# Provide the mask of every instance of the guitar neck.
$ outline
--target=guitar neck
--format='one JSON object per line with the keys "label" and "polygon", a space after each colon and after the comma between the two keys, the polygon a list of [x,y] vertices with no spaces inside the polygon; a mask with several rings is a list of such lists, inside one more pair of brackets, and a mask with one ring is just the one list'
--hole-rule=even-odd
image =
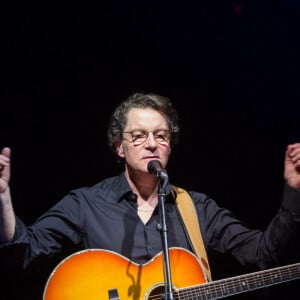
{"label": "guitar neck", "polygon": [[263,288],[298,279],[300,278],[300,263],[299,263],[289,265],[265,270],[219,280],[206,283],[196,287],[184,288],[177,290],[180,299],[189,299],[210,300],[223,298]]}

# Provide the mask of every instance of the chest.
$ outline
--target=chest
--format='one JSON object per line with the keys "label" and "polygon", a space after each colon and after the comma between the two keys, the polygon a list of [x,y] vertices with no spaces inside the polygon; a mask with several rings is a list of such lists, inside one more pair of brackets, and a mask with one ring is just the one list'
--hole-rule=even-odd
{"label": "chest", "polygon": [[[161,233],[158,229],[159,219],[159,215],[157,210],[150,213],[146,212],[137,212],[136,208],[132,207],[120,206],[111,213],[100,211],[93,216],[86,219],[86,230],[83,236],[83,243],[85,248],[95,248],[106,249],[122,253],[124,255],[130,257],[135,256],[134,253],[140,252],[157,254],[156,253],[162,250]],[[188,241],[180,219],[176,210],[170,205],[166,210],[166,220],[168,241],[169,247],[180,247],[189,248]],[[113,210],[107,210],[110,212]]]}

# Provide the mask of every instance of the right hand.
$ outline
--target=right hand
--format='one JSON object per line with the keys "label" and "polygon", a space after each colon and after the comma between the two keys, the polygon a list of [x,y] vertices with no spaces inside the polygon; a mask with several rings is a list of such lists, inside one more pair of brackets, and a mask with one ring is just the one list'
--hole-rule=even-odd
{"label": "right hand", "polygon": [[285,156],[285,166],[284,173],[285,179],[289,185],[293,188],[300,190],[300,143],[296,143],[288,145]]}
{"label": "right hand", "polygon": [[0,194],[4,193],[8,190],[10,177],[10,159],[11,149],[8,147],[4,147],[1,152],[0,155]]}

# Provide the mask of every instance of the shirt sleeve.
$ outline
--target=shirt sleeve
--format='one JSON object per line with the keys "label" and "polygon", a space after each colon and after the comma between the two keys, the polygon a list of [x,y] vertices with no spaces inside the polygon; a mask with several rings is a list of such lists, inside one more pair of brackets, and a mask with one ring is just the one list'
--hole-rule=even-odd
{"label": "shirt sleeve", "polygon": [[289,211],[293,214],[294,214],[296,218],[299,222],[300,214],[300,191],[290,187],[289,185],[285,184],[284,189],[283,195],[282,208]]}
{"label": "shirt sleeve", "polygon": [[20,267],[25,269],[33,263],[37,259],[45,259],[57,256],[64,255],[76,250],[81,240],[81,236],[82,232],[81,227],[81,212],[79,199],[76,199],[76,195],[70,195],[70,194],[65,197],[48,211],[38,218],[32,226],[26,226],[21,219],[17,216],[16,221],[15,233],[12,241],[1,245],[1,253],[5,253],[8,260],[11,265],[16,265],[16,269]]}
{"label": "shirt sleeve", "polygon": [[226,253],[232,255],[242,266],[246,265],[262,269],[286,263],[295,260],[299,254],[299,244],[297,241],[300,231],[299,205],[300,201],[300,191],[294,190],[287,186],[285,186],[283,195],[282,204],[277,213],[267,227],[265,231],[250,228],[233,214],[230,210],[219,207],[215,201],[207,196],[195,193],[192,196],[196,204],[202,232],[208,253],[211,250],[221,253]]}

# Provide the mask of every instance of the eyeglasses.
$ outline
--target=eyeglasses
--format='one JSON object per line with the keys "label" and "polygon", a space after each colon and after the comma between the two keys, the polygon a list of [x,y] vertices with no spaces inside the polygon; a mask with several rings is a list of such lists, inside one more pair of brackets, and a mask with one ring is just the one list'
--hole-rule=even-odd
{"label": "eyeglasses", "polygon": [[149,133],[152,133],[154,138],[157,143],[162,144],[168,144],[170,140],[170,131],[165,129],[159,129],[155,131],[138,130],[123,132],[123,134],[126,133],[131,135],[131,140],[127,140],[130,142],[134,144],[135,145],[139,145],[143,143],[148,139],[149,135]]}

